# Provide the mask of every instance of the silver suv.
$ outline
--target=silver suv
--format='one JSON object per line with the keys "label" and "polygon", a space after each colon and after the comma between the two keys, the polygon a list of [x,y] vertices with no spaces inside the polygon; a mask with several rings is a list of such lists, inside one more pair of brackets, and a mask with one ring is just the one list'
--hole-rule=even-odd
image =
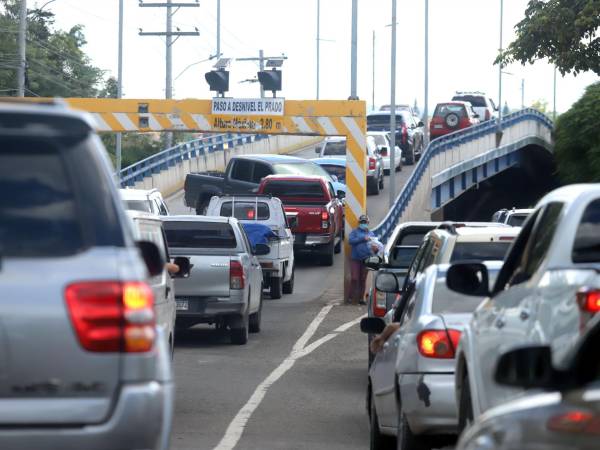
{"label": "silver suv", "polygon": [[172,416],[174,391],[167,345],[156,326],[152,291],[147,282],[148,276],[160,273],[165,265],[154,243],[134,243],[114,181],[108,158],[87,116],[55,106],[35,106],[1,103],[0,108],[0,317],[0,449],[79,449],[167,448]]}

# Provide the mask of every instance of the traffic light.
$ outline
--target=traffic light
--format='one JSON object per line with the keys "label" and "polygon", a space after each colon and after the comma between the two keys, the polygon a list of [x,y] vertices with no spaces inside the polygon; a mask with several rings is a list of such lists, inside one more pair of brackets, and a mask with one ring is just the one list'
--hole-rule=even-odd
{"label": "traffic light", "polygon": [[262,87],[266,91],[272,91],[275,98],[276,92],[282,90],[282,71],[274,69],[273,70],[263,71],[258,72],[258,79]]}
{"label": "traffic light", "polygon": [[217,70],[205,73],[205,78],[209,85],[211,91],[217,91],[222,97],[229,89],[229,71],[221,70]]}

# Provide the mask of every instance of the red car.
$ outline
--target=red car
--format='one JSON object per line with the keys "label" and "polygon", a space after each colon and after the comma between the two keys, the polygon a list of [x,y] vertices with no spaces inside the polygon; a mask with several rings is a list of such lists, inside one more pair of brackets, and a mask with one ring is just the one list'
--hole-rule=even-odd
{"label": "red car", "polygon": [[269,194],[280,199],[283,204],[286,216],[294,237],[294,252],[306,251],[317,254],[324,265],[333,265],[334,253],[340,253],[344,235],[344,216],[343,203],[336,195],[331,182],[322,177],[314,176],[271,175],[264,178],[258,188],[258,194]]}
{"label": "red car", "polygon": [[430,135],[432,139],[475,125],[480,123],[480,121],[471,104],[472,103],[461,101],[453,101],[445,103],[439,103],[436,107],[433,117],[430,123]]}

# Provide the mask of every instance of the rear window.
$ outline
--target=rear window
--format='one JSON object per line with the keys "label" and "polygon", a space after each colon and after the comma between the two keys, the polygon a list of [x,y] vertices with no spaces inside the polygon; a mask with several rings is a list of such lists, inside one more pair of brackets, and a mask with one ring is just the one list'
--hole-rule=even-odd
{"label": "rear window", "polygon": [[481,96],[463,95],[457,95],[459,96],[455,96],[451,99],[454,101],[462,101],[469,102],[474,107],[485,107],[487,106],[486,102],[485,97]]}
{"label": "rear window", "polygon": [[424,237],[430,230],[428,229],[421,232],[404,234],[402,235],[396,245],[411,245],[420,246],[423,242]]}
{"label": "rear window", "polygon": [[[386,130],[390,130],[390,115],[374,115],[370,116],[367,116],[367,128],[374,127],[377,129]],[[396,126],[398,127],[404,123],[404,117],[400,114],[396,114]]]}
{"label": "rear window", "polygon": [[124,201],[125,207],[127,210],[131,210],[145,212],[152,213],[152,209],[150,201],[146,200],[147,201],[141,200],[126,200],[128,201]]}
{"label": "rear window", "polygon": [[586,207],[576,233],[572,254],[572,259],[574,263],[591,263],[600,262],[600,199],[593,201]]}
{"label": "rear window", "polygon": [[411,246],[407,247],[403,246],[396,246],[391,252],[389,258],[389,266],[393,268],[408,268],[410,265],[419,247],[417,246]]}
{"label": "rear window", "polygon": [[451,314],[472,313],[482,301],[484,297],[470,296],[462,295],[449,289],[446,284],[446,277],[436,279],[436,281],[432,305],[432,314]]}
{"label": "rear window", "polygon": [[0,147],[0,223],[0,255],[15,257],[43,257],[71,255],[83,249],[84,243],[80,221],[78,217],[73,187],[67,169],[59,151],[51,146],[38,143],[34,146],[27,147],[28,142],[23,142],[23,146],[13,143],[2,143]]}
{"label": "rear window", "polygon": [[511,226],[521,227],[527,218],[529,214],[512,214],[508,219],[506,223]]}
{"label": "rear window", "polygon": [[454,247],[451,257],[451,262],[462,260],[497,261],[503,261],[511,243],[509,240],[505,242],[457,242]]}
{"label": "rear window", "polygon": [[465,117],[466,115],[465,107],[462,105],[446,104],[437,105],[435,111],[434,116],[444,117],[449,114],[453,113],[458,115],[460,117]]}
{"label": "rear window", "polygon": [[323,188],[319,182],[307,181],[269,181],[264,188],[264,194],[270,194],[281,199],[286,203],[293,203],[322,204],[327,202]]}
{"label": "rear window", "polygon": [[322,153],[322,155],[327,156],[346,156],[346,141],[341,141],[339,142],[327,142],[324,146]]}
{"label": "rear window", "polygon": [[232,215],[232,204],[235,203],[233,216],[239,220],[268,220],[270,217],[270,212],[268,204],[264,202],[233,202],[229,201],[222,204],[220,212],[220,216],[231,217]]}
{"label": "rear window", "polygon": [[234,232],[230,224],[226,223],[196,222],[178,222],[166,221],[164,225],[165,230],[169,247],[178,248],[223,248],[232,249],[237,247],[237,244]]}

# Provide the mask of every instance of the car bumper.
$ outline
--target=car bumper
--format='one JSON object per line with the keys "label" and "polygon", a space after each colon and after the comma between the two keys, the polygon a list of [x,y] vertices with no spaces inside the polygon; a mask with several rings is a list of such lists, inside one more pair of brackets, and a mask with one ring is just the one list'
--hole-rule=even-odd
{"label": "car bumper", "polygon": [[429,374],[404,374],[400,380],[400,389],[403,409],[412,431],[417,434],[456,434],[458,424],[454,374]]}
{"label": "car bumper", "polygon": [[303,234],[299,233],[294,235],[294,250],[309,250],[315,247],[329,244],[333,239],[332,234]]}
{"label": "car bumper", "polygon": [[167,450],[173,414],[175,388],[173,383],[154,382],[125,385],[121,390],[119,398],[111,416],[106,422],[92,425],[56,427],[21,427],[13,429],[3,426],[0,430],[0,448],[14,450],[34,449],[38,450],[53,449],[70,450],[81,449],[106,450],[118,448],[125,448],[134,450]]}
{"label": "car bumper", "polygon": [[177,309],[176,316],[176,321],[181,322],[191,318],[196,323],[210,322],[217,317],[223,316],[242,315],[246,309],[246,303],[243,299],[243,289],[238,294],[237,292],[231,297],[202,297],[176,296],[176,302],[188,301],[188,310]]}

